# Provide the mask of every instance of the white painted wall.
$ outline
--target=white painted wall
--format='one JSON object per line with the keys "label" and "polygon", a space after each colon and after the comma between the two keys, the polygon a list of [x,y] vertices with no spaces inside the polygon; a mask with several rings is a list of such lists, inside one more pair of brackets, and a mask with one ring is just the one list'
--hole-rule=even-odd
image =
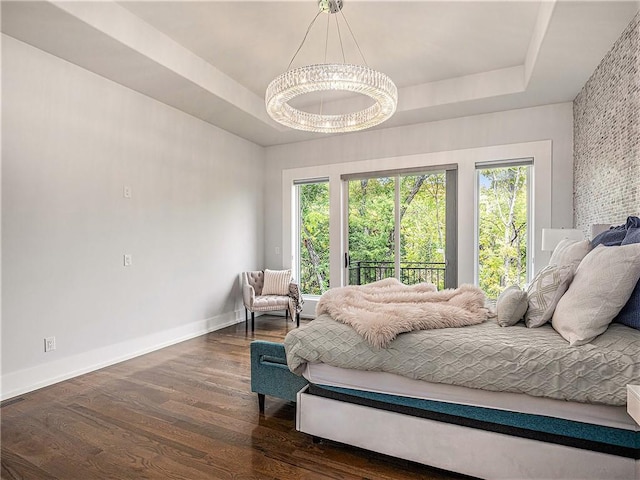
{"label": "white painted wall", "polygon": [[[552,147],[549,162],[550,170],[542,176],[548,184],[535,186],[547,190],[544,208],[550,210],[550,224],[554,227],[571,227],[573,211],[573,123],[571,103],[558,104],[401,127],[322,138],[316,140],[267,148],[265,198],[265,259],[267,267],[276,268],[289,265],[285,223],[289,222],[287,202],[282,202],[289,186],[283,185],[283,180],[307,169],[311,176],[332,176],[338,179],[341,172],[365,171],[368,164],[374,169],[414,166],[420,164],[457,163],[464,166],[459,171],[459,198],[472,199],[470,170],[475,161],[499,160],[504,153],[526,151],[526,146],[545,142]],[[468,223],[473,221],[473,212],[459,215],[459,238],[460,246],[459,255],[459,282],[470,281],[469,254],[473,244],[473,232]],[[539,221],[536,236],[544,225]],[[311,314],[312,307],[304,311]],[[276,248],[283,253],[277,256]],[[332,285],[335,276],[332,271]]]}
{"label": "white painted wall", "polygon": [[[8,397],[244,319],[238,284],[239,272],[263,267],[263,221],[262,217],[264,149],[181,112],[4,35],[2,41],[2,397]],[[43,338],[55,335],[58,350],[44,354]],[[132,186],[132,199],[123,199],[123,185]],[[133,266],[123,267],[124,253],[133,255]]]}

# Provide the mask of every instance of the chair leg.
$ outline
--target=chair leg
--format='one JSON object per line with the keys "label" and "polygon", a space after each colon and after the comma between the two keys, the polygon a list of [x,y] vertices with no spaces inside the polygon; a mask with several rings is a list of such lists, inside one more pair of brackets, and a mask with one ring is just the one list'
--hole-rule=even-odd
{"label": "chair leg", "polygon": [[246,307],[245,308],[245,331],[249,330],[248,329],[248,311]]}
{"label": "chair leg", "polygon": [[255,314],[252,310],[251,315],[251,331],[254,332]]}
{"label": "chair leg", "polygon": [[285,309],[285,322],[289,321],[288,320],[288,309],[289,308]]}
{"label": "chair leg", "polygon": [[301,326],[300,325],[300,313],[297,313],[296,316],[297,327]]}

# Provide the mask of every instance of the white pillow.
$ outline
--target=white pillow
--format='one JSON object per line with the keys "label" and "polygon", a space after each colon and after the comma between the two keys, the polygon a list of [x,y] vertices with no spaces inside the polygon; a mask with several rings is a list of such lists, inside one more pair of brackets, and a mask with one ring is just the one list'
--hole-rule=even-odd
{"label": "white pillow", "polygon": [[589,342],[606,330],[609,324],[625,305],[640,277],[640,244],[629,244],[631,245],[607,247],[600,245],[591,251],[582,261],[568,290],[558,304],[552,319],[552,327],[572,345],[581,345]]}
{"label": "white pillow", "polygon": [[541,270],[536,276],[527,289],[528,303],[528,309],[525,316],[525,325],[530,328],[540,327],[551,319],[555,309],[558,303],[572,281],[575,268],[573,264],[563,265],[549,265]]}
{"label": "white pillow", "polygon": [[523,318],[528,307],[528,301],[527,292],[521,290],[519,286],[515,285],[506,288],[499,296],[496,303],[497,319],[498,324],[503,327],[512,326],[519,322]]}
{"label": "white pillow", "polygon": [[291,280],[291,270],[283,270],[277,271],[265,269],[264,274],[264,283],[262,291],[262,295],[289,295],[289,287]]}
{"label": "white pillow", "polygon": [[558,243],[558,244],[554,250],[549,261],[549,265],[557,265],[561,266],[574,264],[575,269],[581,261],[591,250],[591,242],[588,240],[577,241],[568,239],[564,239]]}

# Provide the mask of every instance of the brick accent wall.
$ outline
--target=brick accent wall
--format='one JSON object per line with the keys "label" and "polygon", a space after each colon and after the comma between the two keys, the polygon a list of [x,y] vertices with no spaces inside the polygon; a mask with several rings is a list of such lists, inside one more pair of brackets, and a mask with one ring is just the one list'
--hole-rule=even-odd
{"label": "brick accent wall", "polygon": [[606,223],[623,224],[628,215],[640,215],[640,13],[638,13],[603,59],[573,102],[574,126],[574,226],[590,236],[590,226],[595,223]]}

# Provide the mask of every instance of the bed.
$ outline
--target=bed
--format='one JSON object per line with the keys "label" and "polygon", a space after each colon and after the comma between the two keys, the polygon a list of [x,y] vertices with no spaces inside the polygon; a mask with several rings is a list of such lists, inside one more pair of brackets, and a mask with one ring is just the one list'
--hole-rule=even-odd
{"label": "bed", "polygon": [[529,330],[523,324],[506,329],[491,321],[474,326],[412,332],[398,336],[385,350],[372,347],[349,327],[324,314],[304,327],[289,333],[285,340],[288,364],[292,371],[303,375],[311,384],[298,394],[297,428],[305,433],[453,471],[484,478],[639,478],[640,428],[626,412],[626,384],[640,379],[640,331],[621,325],[614,325],[586,348],[568,348],[566,342],[549,326]]}
{"label": "bed", "polygon": [[[627,386],[640,384],[640,329],[611,321],[616,314],[604,313],[610,300],[619,303],[612,311],[619,311],[634,290],[639,290],[640,250],[636,247],[615,250],[603,247],[592,250],[589,244],[576,260],[577,247],[584,248],[584,242],[552,256],[553,265],[571,272],[571,276],[553,302],[558,318],[552,310],[545,321],[536,325],[514,322],[506,329],[493,319],[459,328],[440,328],[402,333],[383,347],[373,345],[350,325],[332,318],[336,311],[322,310],[313,322],[288,334],[284,342],[289,369],[309,382],[297,395],[297,429],[308,434],[456,472],[483,478],[521,478],[640,479],[640,389]],[[624,282],[615,278],[627,266],[632,272]],[[589,299],[575,293],[587,283]],[[590,268],[611,268],[596,275]],[[613,259],[610,255],[626,252],[624,258]],[[567,270],[563,262],[580,264]],[[631,283],[621,294],[621,282]],[[616,292],[605,291],[615,282]]]}

